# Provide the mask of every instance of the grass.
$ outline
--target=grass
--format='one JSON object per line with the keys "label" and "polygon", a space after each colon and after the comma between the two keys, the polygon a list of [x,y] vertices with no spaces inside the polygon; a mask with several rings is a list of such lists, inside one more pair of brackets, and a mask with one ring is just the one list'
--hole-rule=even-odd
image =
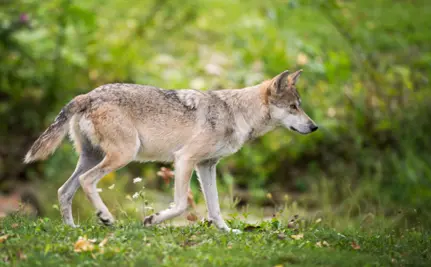
{"label": "grass", "polygon": [[[0,265],[21,266],[154,266],[312,266],[320,265],[327,266],[428,266],[431,262],[431,236],[428,230],[414,228],[399,230],[380,228],[347,229],[340,232],[323,223],[300,221],[295,229],[290,228],[284,223],[275,218],[252,226],[236,219],[228,222],[233,226],[243,230],[243,234],[236,234],[220,232],[213,227],[203,223],[196,223],[176,228],[167,224],[151,228],[143,228],[139,221],[120,220],[114,227],[103,227],[90,220],[81,224],[80,228],[74,229],[64,225],[60,221],[46,218],[34,219],[15,214],[4,218],[0,223]],[[77,243],[80,236],[85,239]]]}

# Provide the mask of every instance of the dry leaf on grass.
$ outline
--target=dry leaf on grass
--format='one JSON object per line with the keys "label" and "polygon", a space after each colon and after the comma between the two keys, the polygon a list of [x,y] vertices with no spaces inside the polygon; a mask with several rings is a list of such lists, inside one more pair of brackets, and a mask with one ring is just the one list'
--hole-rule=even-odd
{"label": "dry leaf on grass", "polygon": [[94,240],[90,240],[85,236],[83,237],[79,237],[78,241],[75,243],[74,247],[74,251],[77,252],[93,251],[94,249],[94,244],[93,246]]}
{"label": "dry leaf on grass", "polygon": [[359,250],[361,248],[360,245],[353,241],[352,240],[351,247],[355,250]]}
{"label": "dry leaf on grass", "polygon": [[291,235],[291,238],[295,240],[298,240],[303,239],[304,235],[301,233],[296,235]]}
{"label": "dry leaf on grass", "polygon": [[192,213],[189,213],[186,218],[188,219],[186,220],[193,222],[197,221],[198,218],[197,218],[196,214]]}
{"label": "dry leaf on grass", "polygon": [[9,235],[7,233],[6,235],[0,236],[0,243],[2,243],[6,241],[8,239]]}
{"label": "dry leaf on grass", "polygon": [[102,246],[106,245],[107,241],[108,243],[108,238],[106,237],[99,243],[99,247],[104,247]]}

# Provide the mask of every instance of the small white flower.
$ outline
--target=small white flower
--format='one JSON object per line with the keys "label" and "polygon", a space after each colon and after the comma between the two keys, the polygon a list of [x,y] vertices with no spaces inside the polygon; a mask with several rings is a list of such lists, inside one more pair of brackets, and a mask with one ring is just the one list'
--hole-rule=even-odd
{"label": "small white flower", "polygon": [[112,185],[107,188],[111,190],[114,189],[115,185],[116,184],[112,184]]}
{"label": "small white flower", "polygon": [[97,188],[96,190],[97,192],[101,192],[104,191],[100,188]]}
{"label": "small white flower", "polygon": [[138,198],[140,194],[137,192],[135,193],[134,193],[132,197],[133,199],[137,199]]}
{"label": "small white flower", "polygon": [[133,179],[133,183],[138,183],[142,181],[142,178],[138,177],[137,177]]}

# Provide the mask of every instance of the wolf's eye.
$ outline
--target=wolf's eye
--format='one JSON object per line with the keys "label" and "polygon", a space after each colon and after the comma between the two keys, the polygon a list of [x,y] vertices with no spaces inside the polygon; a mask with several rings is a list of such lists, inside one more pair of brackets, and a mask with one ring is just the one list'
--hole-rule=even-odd
{"label": "wolf's eye", "polygon": [[290,107],[290,109],[295,110],[297,110],[297,106],[295,104],[291,104]]}

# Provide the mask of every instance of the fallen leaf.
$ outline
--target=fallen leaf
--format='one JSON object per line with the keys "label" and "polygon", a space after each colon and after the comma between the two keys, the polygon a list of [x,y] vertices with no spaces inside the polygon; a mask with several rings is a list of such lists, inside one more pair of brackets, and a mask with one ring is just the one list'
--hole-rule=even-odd
{"label": "fallen leaf", "polygon": [[91,251],[94,249],[93,240],[88,240],[86,236],[82,237],[79,237],[79,238],[75,244],[74,247],[74,251],[76,252],[80,252]]}
{"label": "fallen leaf", "polygon": [[359,250],[361,248],[360,245],[353,241],[352,241],[351,245],[354,250]]}
{"label": "fallen leaf", "polygon": [[188,219],[186,220],[193,222],[197,221],[198,218],[197,217],[194,213],[189,213],[186,218]]}
{"label": "fallen leaf", "polygon": [[2,243],[6,241],[8,239],[9,235],[7,233],[6,235],[0,236],[0,243]]}
{"label": "fallen leaf", "polygon": [[303,239],[303,236],[305,236],[301,233],[296,235],[291,235],[291,238],[297,240]]}
{"label": "fallen leaf", "polygon": [[323,242],[319,241],[318,242],[317,241],[315,245],[317,246],[315,247],[322,247],[322,243]]}
{"label": "fallen leaf", "polygon": [[99,247],[104,247],[102,246],[106,245],[107,241],[108,243],[108,238],[106,237],[99,243]]}

